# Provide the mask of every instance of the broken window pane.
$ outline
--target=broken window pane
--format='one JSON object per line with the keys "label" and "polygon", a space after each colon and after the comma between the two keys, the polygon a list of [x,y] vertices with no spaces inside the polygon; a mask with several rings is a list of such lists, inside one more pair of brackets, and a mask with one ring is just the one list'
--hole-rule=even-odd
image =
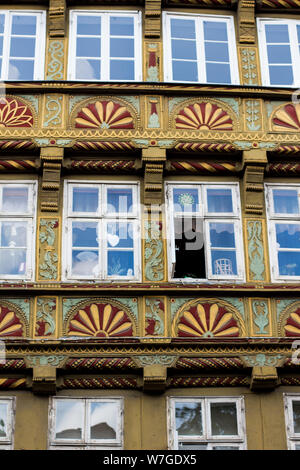
{"label": "broken window pane", "polygon": [[56,406],[56,418],[55,439],[62,439],[79,440],[83,438],[84,414],[84,405],[83,401],[75,400],[58,400]]}
{"label": "broken window pane", "polygon": [[116,403],[98,402],[91,402],[90,405],[90,437],[92,440],[103,439],[115,440],[117,432],[117,412]]}

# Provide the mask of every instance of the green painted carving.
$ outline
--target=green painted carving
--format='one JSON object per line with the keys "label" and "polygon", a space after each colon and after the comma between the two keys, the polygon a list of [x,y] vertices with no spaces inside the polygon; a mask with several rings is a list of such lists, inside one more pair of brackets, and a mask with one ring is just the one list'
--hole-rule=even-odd
{"label": "green painted carving", "polygon": [[148,127],[151,128],[159,128],[160,126],[159,118],[158,114],[154,113],[150,115],[148,123]]}
{"label": "green painted carving", "polygon": [[182,102],[187,100],[187,98],[185,97],[178,98],[180,97],[176,98],[170,98],[168,102],[169,110],[170,114],[171,113],[175,106],[181,103]]}
{"label": "green painted carving", "polygon": [[56,299],[50,298],[38,298],[37,301],[36,325],[36,331],[35,336],[49,336],[55,333],[55,329],[55,316],[54,318],[56,307]]}
{"label": "green painted carving", "polygon": [[147,76],[146,81],[149,82],[158,82],[159,80],[158,72],[158,68],[155,66],[150,66],[147,71]]}
{"label": "green painted carving", "polygon": [[268,101],[270,102],[265,102],[266,109],[267,111],[267,115],[269,119],[271,115],[273,113],[274,109],[283,105],[287,103],[283,101]]}
{"label": "green painted carving", "polygon": [[41,244],[46,243],[47,245],[43,253],[43,262],[39,266],[40,272],[40,276],[46,279],[53,280],[57,280],[57,267],[58,257],[57,253],[53,252],[56,236],[54,229],[58,226],[58,220],[50,220],[40,219],[40,232],[39,239]]}
{"label": "green painted carving", "polygon": [[295,302],[297,302],[300,300],[295,298],[294,298],[292,299],[276,299],[277,313],[277,321],[279,321],[281,313],[290,305]]}
{"label": "green painted carving", "polygon": [[173,320],[176,314],[180,307],[186,303],[194,299],[192,298],[185,298],[179,297],[181,298],[175,298],[171,299],[171,304],[170,302],[171,310],[171,319]]}
{"label": "green painted carving", "polygon": [[134,301],[132,298],[128,298],[123,297],[119,298],[113,298],[112,301],[115,300],[125,305],[130,309],[134,316],[136,321],[138,321],[138,303],[136,299]]}
{"label": "green painted carving", "polygon": [[149,144],[149,140],[145,139],[133,139],[133,141],[134,141],[136,145],[141,146],[148,146]]}
{"label": "green painted carving", "polygon": [[15,305],[21,309],[24,314],[28,323],[29,323],[30,315],[30,300],[27,298],[20,298],[16,299],[8,298],[2,298],[3,301],[9,302]]}
{"label": "green painted carving", "polygon": [[145,221],[145,250],[144,254],[145,258],[145,272],[144,274],[146,279],[152,281],[159,281],[163,279],[164,275],[163,245],[161,237],[161,231],[159,222],[153,221]]}
{"label": "green painted carving", "polygon": [[40,355],[38,356],[30,356],[26,357],[26,362],[31,366],[59,366],[63,362],[66,357],[62,355],[55,356],[55,355],[50,356],[44,355]]}
{"label": "green painted carving", "polygon": [[257,131],[261,129],[260,118],[260,102],[256,100],[247,100],[245,104],[246,104],[246,122],[248,130],[253,131]]}
{"label": "green painted carving", "polygon": [[49,45],[48,51],[49,57],[48,67],[46,77],[47,80],[61,80],[63,79],[64,51],[64,40],[50,40]]}
{"label": "green painted carving", "polygon": [[219,98],[218,96],[218,100],[228,104],[233,110],[236,114],[238,117],[240,113],[239,104],[239,100],[234,98]]}
{"label": "green painted carving", "polygon": [[266,326],[269,324],[268,309],[268,305],[266,301],[261,301],[256,300],[252,301],[252,309],[255,316],[254,321],[255,325],[259,328],[258,334],[268,334],[265,330]]}
{"label": "green painted carving", "polygon": [[157,364],[160,365],[171,366],[175,360],[177,356],[161,355],[153,355],[149,356],[145,355],[140,355],[142,356],[136,356],[136,358],[142,366]]}
{"label": "green painted carving", "polygon": [[39,100],[38,96],[34,95],[16,95],[25,100],[30,102],[36,112],[37,113],[38,113],[39,101]]}
{"label": "green painted carving", "polygon": [[240,314],[242,315],[243,319],[245,319],[245,310],[244,303],[243,299],[239,299],[234,297],[232,298],[233,297],[226,298],[228,297],[218,297],[219,299],[229,303],[230,304],[236,309],[237,309]]}
{"label": "green painted carving", "polygon": [[238,148],[241,150],[246,150],[250,148],[252,148],[252,142],[240,141],[234,141],[233,144]]}
{"label": "green painted carving", "polygon": [[164,146],[168,147],[173,146],[173,145],[175,142],[175,140],[167,139],[162,139],[164,140],[160,140],[156,143],[161,147],[166,147]]}
{"label": "green painted carving", "polygon": [[283,358],[283,356],[279,354],[280,355],[272,356],[267,356],[262,353],[260,353],[255,356],[245,356],[243,357],[248,365],[252,367],[255,366],[261,366],[259,367],[268,366],[274,367],[278,366],[278,364]]}
{"label": "green painted carving", "polygon": [[139,97],[135,96],[131,96],[123,95],[125,96],[120,96],[120,98],[128,102],[135,107],[136,110],[139,114],[140,110],[140,101]]}
{"label": "green painted carving", "polygon": [[91,97],[88,95],[77,95],[75,96],[70,96],[69,99],[69,113],[71,113],[71,112],[75,106],[76,105],[80,102],[85,100]]}
{"label": "green painted carving", "polygon": [[248,221],[247,224],[248,246],[249,262],[250,272],[250,276],[251,280],[262,281],[265,279],[265,275],[264,252],[262,240],[262,225],[260,221]]}
{"label": "green painted carving", "polygon": [[146,319],[154,320],[155,324],[154,331],[153,335],[158,335],[160,336],[164,334],[164,324],[159,314],[159,310],[160,300],[158,299],[150,298],[146,298],[145,302],[147,307],[148,307],[150,311],[151,312],[146,314]]}
{"label": "green painted carving", "polygon": [[64,322],[68,313],[72,308],[73,307],[81,302],[85,301],[87,299],[85,298],[63,298],[63,304],[62,302],[63,308],[63,320]]}
{"label": "green painted carving", "polygon": [[[58,138],[60,139],[39,138],[35,138],[35,140],[39,146],[47,146],[56,144],[54,145],[57,146],[62,146],[62,147],[66,146],[72,142],[72,139],[64,139]],[[53,144],[53,140],[54,140],[54,144]],[[51,144],[50,142],[51,140]]]}
{"label": "green painted carving", "polygon": [[44,121],[44,127],[48,127],[52,125],[56,126],[62,124],[62,113],[61,115],[62,107],[62,96],[58,96],[54,97],[50,95],[46,95],[46,105],[47,113],[45,117],[47,121]]}
{"label": "green painted carving", "polygon": [[241,49],[242,61],[242,65],[243,73],[242,71],[243,79],[243,84],[246,85],[258,85],[258,79],[256,59],[256,53],[255,49],[246,48],[242,48],[244,49]]}

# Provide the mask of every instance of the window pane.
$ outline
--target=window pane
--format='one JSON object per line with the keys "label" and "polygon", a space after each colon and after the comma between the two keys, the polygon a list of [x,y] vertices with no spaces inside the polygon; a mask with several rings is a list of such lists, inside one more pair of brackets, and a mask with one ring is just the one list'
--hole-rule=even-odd
{"label": "window pane", "polygon": [[11,39],[10,52],[10,56],[13,57],[34,57],[35,55],[35,38],[16,37],[12,37]]}
{"label": "window pane", "polygon": [[98,274],[99,256],[98,251],[86,250],[72,250],[72,273],[75,275],[85,275],[89,277],[95,275],[93,276],[97,276]]}
{"label": "window pane", "polygon": [[289,36],[288,25],[286,24],[278,25],[274,25],[268,24],[270,25],[265,25],[266,38],[266,42],[269,43],[289,43]]}
{"label": "window pane", "polygon": [[298,401],[294,401],[292,402],[293,412],[293,419],[294,429],[294,433],[300,433],[300,402]]}
{"label": "window pane", "polygon": [[235,248],[235,243],[234,224],[230,223],[209,223],[210,238],[210,242],[212,247]]}
{"label": "window pane", "polygon": [[12,34],[21,35],[36,35],[36,16],[29,16],[13,15],[12,20]]}
{"label": "window pane", "polygon": [[107,255],[108,259],[107,263],[108,265],[108,276],[134,276],[134,256],[133,251],[108,251]]}
{"label": "window pane", "polygon": [[227,29],[227,23],[225,22],[221,22],[205,21],[203,22],[204,28],[204,36],[205,40],[211,40],[226,41],[228,40]]}
{"label": "window pane", "polygon": [[232,193],[231,189],[207,189],[207,196],[208,212],[217,213],[232,213],[233,211],[232,197]]}
{"label": "window pane", "polygon": [[275,188],[272,192],[273,194],[274,212],[280,214],[299,214],[299,209],[298,194],[297,190],[275,190]]}
{"label": "window pane", "polygon": [[100,60],[99,60],[77,59],[76,64],[76,79],[89,80],[98,80],[100,79],[101,69],[101,64]]}
{"label": "window pane", "polygon": [[73,209],[72,207],[73,212],[97,212],[98,210],[99,191],[98,188],[78,187],[73,189]]}
{"label": "window pane", "polygon": [[195,212],[199,211],[200,207],[199,206],[198,189],[189,188],[185,189],[179,189],[173,188],[173,198],[174,210],[178,212]]}
{"label": "window pane", "polygon": [[176,38],[195,39],[196,36],[195,31],[195,21],[193,20],[179,19],[171,19],[171,38]]}
{"label": "window pane", "polygon": [[109,403],[92,402],[90,405],[90,438],[94,440],[99,439],[104,439],[115,440],[117,431],[117,408],[115,403]]}
{"label": "window pane", "polygon": [[300,25],[297,25],[297,31],[298,41],[300,44]]}
{"label": "window pane", "polygon": [[110,248],[133,248],[133,224],[125,222],[111,222],[107,224],[107,246]]}
{"label": "window pane", "polygon": [[229,64],[207,63],[206,66],[207,82],[214,83],[231,83],[231,77],[230,66]]}
{"label": "window pane", "polygon": [[276,241],[278,245],[278,248],[300,248],[300,224],[275,224],[276,234]]}
{"label": "window pane", "polygon": [[115,60],[111,60],[110,63],[110,79],[113,80],[134,80],[134,69],[135,65],[133,60],[119,60],[121,61]]}
{"label": "window pane", "polygon": [[120,38],[111,38],[110,41],[110,57],[134,57],[134,39]]}
{"label": "window pane", "polygon": [[97,222],[72,222],[72,246],[77,247],[98,247],[97,234],[98,225]]}
{"label": "window pane", "polygon": [[198,81],[198,70],[197,63],[195,62],[173,60],[172,62],[172,66],[173,80],[180,81],[185,81],[189,82]]}
{"label": "window pane", "polygon": [[33,80],[34,76],[34,61],[32,60],[10,60],[9,62],[8,79],[11,80]]}
{"label": "window pane", "polygon": [[93,15],[94,16],[87,16],[83,15],[82,17],[81,15],[77,17],[77,34],[82,35],[101,35],[101,18],[102,17]]}
{"label": "window pane", "polygon": [[27,212],[28,208],[28,188],[24,187],[20,188],[14,187],[4,187],[2,195],[2,212],[19,213],[23,213]]}
{"label": "window pane", "polygon": [[186,59],[195,60],[197,59],[196,50],[196,43],[195,41],[185,40],[174,40],[173,38],[172,43],[172,58],[175,59]]}
{"label": "window pane", "polygon": [[287,252],[283,251],[279,251],[281,252],[278,252],[278,257],[279,273],[280,275],[293,276],[299,276],[300,274],[300,252],[295,252],[291,251]]}
{"label": "window pane", "polygon": [[77,38],[77,42],[76,53],[77,57],[100,57],[101,55],[101,43],[100,39],[96,38]]}
{"label": "window pane", "polygon": [[134,34],[134,19],[133,17],[117,16],[112,16],[110,19],[110,35],[115,36],[133,36]]}
{"label": "window pane", "polygon": [[270,84],[275,85],[292,85],[294,81],[294,78],[292,66],[271,66],[269,67],[270,79]]}
{"label": "window pane", "polygon": [[1,222],[1,246],[6,247],[14,248],[15,247],[26,247],[27,243],[27,222]]}
{"label": "window pane", "polygon": [[56,409],[56,416],[55,439],[65,439],[78,440],[83,438],[84,412],[84,406],[83,402],[75,400],[57,400]]}
{"label": "window pane", "polygon": [[202,407],[201,403],[193,402],[187,402],[183,403],[179,402],[175,402],[175,408],[176,430],[179,436],[192,435],[199,436],[203,434],[202,419]]}
{"label": "window pane", "polygon": [[236,251],[220,250],[211,250],[212,267],[212,271],[213,275],[229,275],[227,276],[237,275]]}
{"label": "window pane", "polygon": [[8,411],[8,404],[6,403],[0,403],[0,438],[3,438],[8,437],[7,433],[7,429]]}
{"label": "window pane", "polygon": [[229,62],[229,54],[228,45],[225,43],[209,42],[205,42],[205,56],[207,61],[224,62]]}
{"label": "window pane", "polygon": [[132,189],[128,188],[107,188],[107,213],[128,213],[132,212],[133,208],[132,206],[133,202]]}
{"label": "window pane", "polygon": [[269,64],[291,64],[292,62],[290,46],[288,45],[269,45],[268,47],[267,45],[268,60]]}
{"label": "window pane", "polygon": [[228,445],[224,446],[219,445],[218,447],[218,445],[214,445],[213,447],[212,445],[212,450],[239,450],[239,447],[237,446],[232,446]]}
{"label": "window pane", "polygon": [[174,221],[175,247],[175,253],[176,261],[175,265],[174,278],[191,278],[206,279],[206,270],[204,246],[203,227],[203,219],[199,217],[195,218],[185,216],[181,218],[175,218]]}
{"label": "window pane", "polygon": [[3,53],[3,36],[0,36],[0,55],[4,54]]}
{"label": "window pane", "polygon": [[207,450],[207,444],[203,443],[204,444],[199,443],[195,443],[179,442],[178,447],[179,450]]}
{"label": "window pane", "polygon": [[211,417],[212,435],[238,435],[237,422],[237,415],[236,404],[232,403],[211,403],[210,409],[211,411]]}
{"label": "window pane", "polygon": [[6,15],[0,14],[0,34],[3,34],[4,32],[5,16]]}
{"label": "window pane", "polygon": [[0,274],[11,275],[20,275],[25,274],[26,270],[26,249],[21,249],[16,248],[14,249],[0,249]]}

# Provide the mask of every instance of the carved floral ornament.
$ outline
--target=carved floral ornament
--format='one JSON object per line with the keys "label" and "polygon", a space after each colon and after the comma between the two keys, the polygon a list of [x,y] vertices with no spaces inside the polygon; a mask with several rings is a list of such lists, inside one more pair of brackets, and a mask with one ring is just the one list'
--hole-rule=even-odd
{"label": "carved floral ornament", "polygon": [[100,99],[95,101],[82,104],[77,106],[73,114],[74,118],[74,126],[77,128],[84,128],[97,130],[118,129],[132,129],[135,127],[133,113],[127,104],[108,99],[104,100]]}
{"label": "carved floral ornament", "polygon": [[175,113],[175,129],[186,129],[204,131],[229,131],[233,130],[233,119],[223,107],[218,104],[202,101],[199,102],[188,104]]}
{"label": "carved floral ornament", "polygon": [[285,132],[300,132],[300,103],[296,104],[289,104],[282,106],[278,109],[277,109],[273,115],[272,122],[272,130],[276,131]]}
{"label": "carved floral ornament", "polygon": [[215,338],[236,337],[245,336],[245,330],[244,324],[238,312],[230,305],[217,299],[208,301],[203,299],[197,299],[189,302],[180,308],[173,323],[173,332],[174,336],[181,337]]}
{"label": "carved floral ornament", "polygon": [[278,334],[279,336],[292,337],[300,337],[300,302],[295,302],[290,305],[285,309],[283,311],[280,317]]}
{"label": "carved floral ornament", "polygon": [[120,337],[135,336],[135,325],[127,308],[117,302],[104,301],[98,300],[92,303],[90,302],[76,308],[74,313],[68,319],[66,331],[68,336],[95,337],[99,338],[112,337]]}
{"label": "carved floral ornament", "polygon": [[10,303],[5,303],[1,302],[0,309],[0,338],[9,337],[22,337],[28,335],[28,326],[22,314],[16,306]]}
{"label": "carved floral ornament", "polygon": [[32,127],[34,124],[34,118],[33,113],[29,106],[19,98],[7,96],[0,96],[0,128],[15,127]]}

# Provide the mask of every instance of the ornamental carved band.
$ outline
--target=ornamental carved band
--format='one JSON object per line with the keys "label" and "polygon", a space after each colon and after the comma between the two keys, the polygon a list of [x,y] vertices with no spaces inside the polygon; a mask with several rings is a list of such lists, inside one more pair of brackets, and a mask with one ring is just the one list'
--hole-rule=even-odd
{"label": "ornamental carved band", "polygon": [[296,104],[288,104],[284,106],[279,108],[274,114],[272,120],[272,126],[274,131],[285,132],[300,132],[300,103]]}
{"label": "ornamental carved band", "polygon": [[28,336],[29,332],[29,327],[27,319],[22,311],[19,307],[12,303],[1,300],[0,305],[0,338],[9,337],[21,337]]}
{"label": "ornamental carved band", "polygon": [[58,251],[58,231],[59,223],[58,219],[42,218],[41,217],[39,225],[39,253],[38,276],[38,280],[58,280],[58,260],[59,256]]}
{"label": "ornamental carved band", "polygon": [[258,281],[264,281],[266,277],[264,257],[263,236],[263,229],[261,221],[248,220],[247,223],[248,254],[249,270],[249,280]]}
{"label": "ornamental carved band", "polygon": [[33,127],[34,123],[34,119],[33,112],[27,104],[20,99],[12,97],[7,97],[2,96],[0,102],[0,128],[23,127]]}
{"label": "ornamental carved band", "polygon": [[215,338],[236,337],[245,336],[245,328],[244,323],[238,311],[229,304],[219,299],[212,300],[198,299],[189,302],[181,307],[177,313],[173,323],[173,336],[179,337],[210,338]]}
{"label": "ornamental carved band", "polygon": [[278,328],[278,332],[279,336],[292,337],[300,337],[300,302],[295,302],[290,305],[284,309],[280,316]]}
{"label": "ornamental carved band", "polygon": [[97,101],[88,104],[80,110],[75,118],[75,127],[78,128],[103,129],[134,129],[134,121],[132,116],[126,107],[116,102],[110,101]]}
{"label": "ornamental carved band", "polygon": [[233,121],[226,111],[217,105],[209,102],[199,102],[186,106],[180,110],[175,118],[176,126],[175,124],[176,129],[186,129],[206,131],[211,130],[221,131],[222,130],[233,130]]}
{"label": "ornamental carved band", "polygon": [[145,230],[144,253],[144,276],[145,280],[150,281],[159,281],[163,280],[164,276],[164,254],[163,252],[162,227],[161,223],[156,221],[145,221],[144,226]]}

